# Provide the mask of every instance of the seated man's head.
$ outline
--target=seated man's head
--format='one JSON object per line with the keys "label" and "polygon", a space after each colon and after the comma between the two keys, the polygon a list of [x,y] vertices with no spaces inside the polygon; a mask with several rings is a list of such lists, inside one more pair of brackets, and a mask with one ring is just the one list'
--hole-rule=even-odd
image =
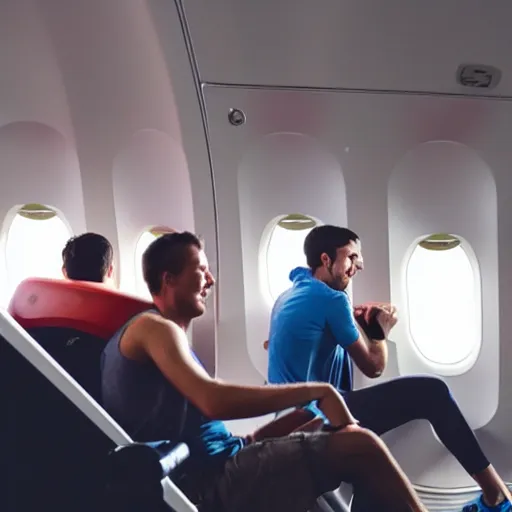
{"label": "seated man's head", "polygon": [[144,279],[156,305],[163,313],[167,313],[177,321],[188,322],[204,313],[210,288],[214,285],[215,281],[209,269],[208,263],[201,240],[194,234],[187,232],[179,233],[175,232],[162,235],[151,243],[144,253],[142,262]]}
{"label": "seated man's head", "polygon": [[306,237],[304,244],[304,251],[308,265],[311,269],[314,276],[335,290],[345,290],[352,279],[358,271],[363,269],[363,261],[359,237],[350,229],[329,225],[314,227]]}
{"label": "seated man's head", "polygon": [[104,236],[94,233],[86,233],[71,238],[67,243],[62,252],[63,265],[62,270],[65,277],[72,280],[85,281],[112,284],[114,268],[113,265],[113,249],[111,244]]}

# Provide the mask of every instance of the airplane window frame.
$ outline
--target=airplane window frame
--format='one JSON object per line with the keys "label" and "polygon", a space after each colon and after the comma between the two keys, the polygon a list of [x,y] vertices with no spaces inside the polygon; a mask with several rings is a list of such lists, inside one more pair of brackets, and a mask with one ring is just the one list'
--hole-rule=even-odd
{"label": "airplane window frame", "polygon": [[[314,227],[324,224],[314,216],[301,213],[293,213],[289,214],[283,214],[276,217],[267,224],[260,239],[259,262],[259,277],[260,289],[270,307],[275,303],[277,299],[283,292],[291,287],[291,281],[288,287],[284,288],[276,295],[271,282],[271,276],[269,270],[272,264],[269,262],[271,245],[277,228],[281,229],[285,232],[299,231],[305,233],[300,243],[301,251],[303,262],[295,262],[287,272],[283,270],[279,272],[280,278],[283,282],[288,279],[289,272],[298,265],[308,266],[302,249],[305,237]],[[302,229],[287,229],[279,225],[286,220],[302,222],[310,221],[314,224],[311,227]]]}
{"label": "airplane window frame", "polygon": [[[425,350],[424,340],[420,341],[417,332],[414,336],[415,329],[411,327],[411,298],[409,276],[410,264],[416,250],[429,251],[419,245],[429,238],[440,234],[421,236],[410,246],[404,259],[402,280],[406,309],[407,337],[416,354],[424,364],[439,374],[445,374],[448,370],[450,375],[460,375],[470,370],[476,362],[481,350],[483,341],[482,298],[481,275],[477,257],[469,242],[459,235],[450,235],[460,242],[448,251],[458,250],[462,252],[465,257],[465,263],[470,267],[472,282],[467,285],[473,287],[472,312],[467,314],[469,318],[474,312],[474,332],[471,336],[474,340],[470,347],[458,357],[450,360],[441,360],[437,357],[432,357],[432,353]],[[434,287],[439,294],[443,292],[437,281]],[[461,318],[455,313],[452,318]],[[451,303],[458,302],[451,299]],[[437,327],[440,333],[442,331]]]}
{"label": "airplane window frame", "polygon": [[[0,302],[7,304],[18,285],[29,277],[38,277],[54,279],[63,279],[62,270],[62,251],[66,243],[73,235],[73,230],[65,215],[57,207],[36,203],[14,205],[7,213],[2,224],[2,230],[1,245],[3,253],[2,263],[3,282],[2,287],[4,291],[0,296]],[[18,259],[10,254],[13,229],[17,228],[17,221],[19,217],[19,222],[37,222],[41,223],[58,221],[60,234],[55,237],[54,243],[40,244],[47,249],[51,246],[51,254],[47,259],[53,259],[53,255],[57,257],[55,268],[50,270],[33,272],[21,271],[21,264],[16,271],[12,272],[12,258]],[[30,245],[24,243],[21,250],[23,254],[31,250]],[[41,208],[42,218],[37,218],[37,212]],[[44,219],[44,213],[52,213],[51,217]],[[50,229],[54,234],[56,226],[51,226]],[[18,277],[22,274],[26,274],[20,281]],[[33,219],[30,212],[34,212]],[[16,254],[21,253],[17,249]],[[12,274],[16,276],[13,280]],[[50,226],[46,225],[46,229]]]}
{"label": "airplane window frame", "polygon": [[[133,259],[134,265],[134,292],[137,296],[146,300],[152,301],[151,295],[144,280],[142,266],[142,255],[150,244],[160,236],[177,231],[175,229],[165,226],[157,225],[151,225],[139,232],[139,233],[136,239]],[[140,242],[145,235],[152,235],[153,239],[146,244],[142,251],[140,249]]]}

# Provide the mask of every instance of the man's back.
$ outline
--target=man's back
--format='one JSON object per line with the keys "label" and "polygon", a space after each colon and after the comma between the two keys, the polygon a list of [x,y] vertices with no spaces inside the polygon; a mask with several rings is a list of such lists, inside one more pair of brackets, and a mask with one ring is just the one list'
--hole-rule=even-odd
{"label": "man's back", "polygon": [[[223,460],[230,457],[243,447],[244,441],[228,432],[222,421],[210,421],[170,383],[152,361],[135,361],[124,356],[119,349],[120,341],[127,328],[140,314],[133,318],[114,335],[105,348],[102,355],[102,401],[104,407],[135,441],[152,441],[166,439],[176,442],[182,441],[187,443],[191,452],[191,463],[201,465],[219,459]],[[200,364],[193,352],[192,354],[195,360]],[[154,315],[160,314],[155,310]]]}
{"label": "man's back", "polygon": [[[343,322],[344,317],[351,319],[351,305],[346,293],[334,290],[312,276],[309,269],[299,267],[290,272],[290,278],[293,282],[293,287],[282,294],[275,303],[272,313],[269,340],[269,358],[268,379],[270,383],[284,383],[314,381],[328,382],[340,390],[350,390],[352,385],[350,361],[344,348],[358,339],[359,333],[355,327],[353,321]],[[334,337],[333,332],[337,333],[338,338]]]}

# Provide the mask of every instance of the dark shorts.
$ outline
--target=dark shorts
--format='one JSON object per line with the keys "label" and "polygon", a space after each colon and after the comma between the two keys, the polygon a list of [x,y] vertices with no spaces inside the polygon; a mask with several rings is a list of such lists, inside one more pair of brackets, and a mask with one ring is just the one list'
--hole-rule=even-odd
{"label": "dark shorts", "polygon": [[215,472],[201,475],[189,480],[180,487],[198,507],[201,512],[306,512],[312,508],[319,496],[338,487],[341,483],[325,465],[329,434],[321,433],[295,433],[285,437],[266,440],[245,447]]}

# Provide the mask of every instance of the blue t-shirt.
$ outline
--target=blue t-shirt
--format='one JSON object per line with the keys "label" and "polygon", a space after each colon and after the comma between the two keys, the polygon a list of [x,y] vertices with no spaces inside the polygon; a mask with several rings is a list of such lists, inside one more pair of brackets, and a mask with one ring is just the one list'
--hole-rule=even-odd
{"label": "blue t-shirt", "polygon": [[352,387],[352,370],[350,358],[345,349],[359,339],[359,332],[354,319],[352,306],[348,296],[344,291],[334,290],[321,281],[313,277],[310,269],[299,267],[291,271],[290,276],[293,286],[281,294],[274,305],[271,316],[268,353],[269,351],[268,381],[275,384],[314,381],[329,383],[342,392],[350,391]]}

